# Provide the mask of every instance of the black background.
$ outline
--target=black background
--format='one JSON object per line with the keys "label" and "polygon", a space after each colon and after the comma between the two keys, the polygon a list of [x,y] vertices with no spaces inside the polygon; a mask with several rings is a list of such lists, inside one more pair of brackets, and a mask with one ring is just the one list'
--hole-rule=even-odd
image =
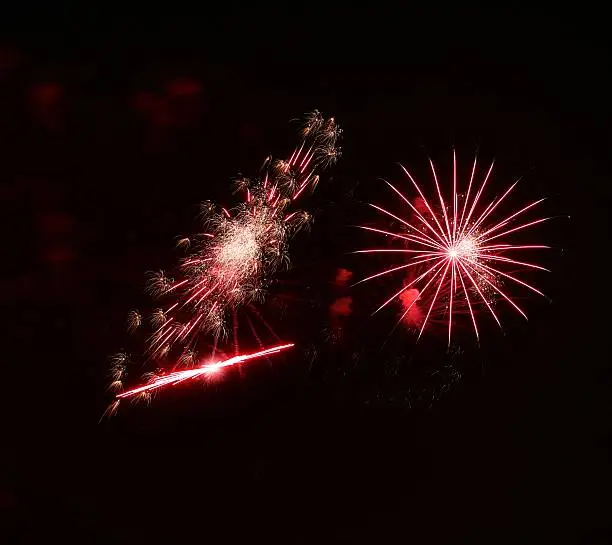
{"label": "black background", "polygon": [[[310,5],[270,9],[228,5],[194,11],[171,6],[162,11],[64,13],[57,5],[4,18],[0,54],[0,123],[2,199],[3,418],[1,506],[7,542],[152,543],[343,543],[409,541],[420,543],[604,543],[610,538],[609,276],[607,272],[610,193],[610,53],[603,14],[594,11],[490,10],[384,7],[333,9]],[[175,262],[174,237],[197,230],[197,202],[210,198],[223,203],[231,198],[227,184],[237,172],[255,172],[270,150],[280,156],[291,148],[295,126],[287,122],[314,108],[335,116],[344,129],[343,157],[308,203],[317,218],[310,235],[300,234],[292,249],[295,305],[280,334],[301,344],[295,354],[231,374],[214,388],[187,387],[161,396],[149,407],[124,408],[116,419],[98,421],[109,399],[106,389],[107,356],[123,346],[126,311],[144,304],[144,271],[169,267]],[[553,274],[537,278],[552,301],[526,300],[530,323],[505,311],[505,335],[487,325],[481,349],[465,336],[461,353],[447,354],[444,335],[428,337],[415,348],[413,339],[401,332],[383,352],[378,350],[393,321],[368,317],[382,292],[364,287],[343,294],[354,298],[354,314],[345,320],[345,338],[330,342],[328,307],[338,294],[332,282],[337,266],[366,273],[365,261],[344,254],[366,240],[347,226],[372,216],[362,201],[393,202],[377,176],[402,180],[396,161],[424,170],[427,153],[447,169],[453,145],[466,164],[477,148],[486,159],[497,158],[496,184],[502,187],[524,174],[520,198],[548,197],[546,212],[557,217],[536,235],[555,247],[545,259]],[[319,354],[312,364],[304,354],[314,346]],[[447,369],[462,373],[456,383]]]}

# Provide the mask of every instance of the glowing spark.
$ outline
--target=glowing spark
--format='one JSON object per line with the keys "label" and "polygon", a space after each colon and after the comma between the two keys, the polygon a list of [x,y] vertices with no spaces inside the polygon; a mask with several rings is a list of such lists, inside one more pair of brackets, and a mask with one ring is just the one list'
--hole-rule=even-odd
{"label": "glowing spark", "polygon": [[[400,233],[364,226],[360,228],[403,242],[403,249],[372,249],[360,250],[354,253],[372,253],[395,252],[407,254],[406,263],[373,274],[356,283],[365,282],[401,270],[410,272],[412,280],[379,307],[376,313],[393,301],[402,299],[407,289],[412,288],[417,293],[400,319],[400,323],[417,303],[425,303],[424,319],[419,325],[419,338],[434,315],[447,320],[448,342],[450,346],[454,322],[460,314],[469,313],[476,338],[480,338],[475,309],[478,304],[485,305],[497,324],[502,325],[492,307],[496,299],[505,301],[523,316],[528,317],[502,285],[504,278],[543,296],[538,289],[516,276],[518,268],[548,270],[538,265],[506,257],[505,252],[549,248],[541,245],[517,245],[498,240],[543,222],[550,218],[541,218],[513,227],[512,223],[545,199],[540,199],[498,220],[491,222],[494,213],[519,182],[514,183],[500,196],[495,198],[486,206],[479,205],[493,168],[493,163],[488,169],[480,186],[476,190],[477,157],[474,161],[466,193],[460,195],[458,188],[456,155],[453,151],[453,168],[452,197],[449,205],[445,200],[434,164],[430,159],[430,166],[439,204],[430,203],[413,177],[406,169],[402,168],[418,192],[422,206],[418,207],[393,185],[386,183],[410,208],[411,216],[407,220],[376,205],[370,205],[386,216],[398,221],[406,232]],[[426,270],[422,273],[414,267],[425,263]]]}

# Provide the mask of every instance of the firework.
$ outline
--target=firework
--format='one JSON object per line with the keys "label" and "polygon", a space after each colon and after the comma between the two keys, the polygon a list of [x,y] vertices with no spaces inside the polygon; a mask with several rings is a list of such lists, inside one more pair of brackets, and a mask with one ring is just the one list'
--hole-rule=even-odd
{"label": "firework", "polygon": [[116,396],[119,399],[138,395],[147,394],[152,391],[168,385],[175,385],[185,381],[217,374],[221,369],[251,360],[278,353],[294,346],[294,344],[290,343],[269,348],[255,353],[240,355],[221,361],[211,363],[207,363],[191,369],[181,371],[177,371],[162,375],[156,376],[151,376],[148,383],[132,389],[124,391]]}
{"label": "firework", "polygon": [[484,204],[484,191],[491,176],[493,164],[487,169],[481,183],[477,183],[477,158],[475,158],[465,193],[460,193],[458,188],[456,155],[453,151],[453,169],[451,202],[445,200],[433,162],[429,160],[437,197],[430,201],[410,173],[402,167],[418,195],[413,202],[391,183],[385,182],[410,210],[408,218],[401,217],[375,204],[370,205],[386,217],[396,221],[401,226],[398,232],[365,226],[359,227],[402,243],[402,248],[377,248],[360,250],[355,253],[399,253],[407,256],[406,262],[362,279],[357,284],[400,271],[408,275],[403,287],[387,299],[376,309],[375,314],[395,301],[401,303],[403,312],[398,324],[405,320],[419,328],[419,339],[427,325],[435,321],[444,321],[448,332],[448,341],[450,345],[454,325],[460,314],[468,315],[478,341],[479,332],[476,316],[478,308],[485,308],[501,328],[501,323],[495,308],[497,301],[504,301],[525,318],[527,314],[520,308],[510,290],[512,286],[542,295],[543,293],[520,277],[525,270],[547,270],[542,266],[514,258],[518,253],[548,248],[542,245],[522,245],[512,243],[513,236],[550,218],[525,220],[525,215],[545,199],[539,199],[495,220],[501,204],[510,196],[518,181],[513,184],[504,192]]}
{"label": "firework", "polygon": [[[241,178],[235,182],[235,191],[244,198],[236,207],[227,209],[205,201],[201,206],[201,214],[205,231],[192,238],[181,238],[176,245],[191,252],[181,261],[173,276],[162,271],[151,273],[147,290],[161,303],[150,317],[151,331],[146,341],[145,354],[147,361],[168,360],[174,364],[192,366],[199,360],[204,338],[211,336],[213,357],[220,339],[226,338],[230,330],[234,331],[234,357],[217,364],[151,377],[147,385],[120,393],[118,399],[137,393],[147,393],[168,384],[211,373],[213,369],[236,363],[244,358],[250,359],[279,351],[278,347],[266,350],[247,315],[247,321],[262,351],[250,356],[238,356],[239,351],[236,328],[238,310],[248,307],[263,321],[253,305],[263,299],[266,291],[280,270],[289,265],[288,244],[292,235],[309,224],[311,218],[308,213],[295,207],[295,202],[317,186],[320,172],[336,161],[340,154],[337,144],[341,131],[333,119],[326,119],[316,111],[307,116],[301,132],[301,141],[288,158],[283,160],[266,159],[260,175],[253,179]],[[114,389],[121,390],[128,355],[123,354],[113,362],[112,383]],[[128,318],[129,329],[134,332],[145,323],[139,312],[131,311]]]}

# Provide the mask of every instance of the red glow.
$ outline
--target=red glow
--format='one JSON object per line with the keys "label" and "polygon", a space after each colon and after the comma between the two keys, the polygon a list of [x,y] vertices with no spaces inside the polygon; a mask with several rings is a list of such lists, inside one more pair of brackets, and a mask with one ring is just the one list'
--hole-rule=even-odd
{"label": "red glow", "polygon": [[335,282],[336,286],[341,287],[345,287],[353,275],[352,271],[343,268],[339,268],[336,273]]}
{"label": "red glow", "polygon": [[61,100],[63,93],[63,89],[60,84],[53,82],[46,82],[33,85],[30,90],[30,97],[35,106],[42,109],[48,108],[54,106]]}
{"label": "red glow", "polygon": [[352,303],[352,297],[346,296],[335,300],[330,307],[329,311],[332,317],[340,317],[349,316],[352,311],[351,307]]}
{"label": "red glow", "polygon": [[177,78],[167,83],[166,88],[168,96],[195,96],[201,94],[201,84],[198,82],[189,78]]}
{"label": "red glow", "polygon": [[410,327],[417,327],[421,325],[423,321],[423,314],[421,310],[416,302],[419,296],[419,290],[412,288],[402,292],[399,297],[405,314],[404,319],[405,323]]}
{"label": "red glow", "polygon": [[54,131],[60,130],[62,125],[62,105],[64,90],[61,84],[53,82],[45,82],[32,85],[29,90],[29,99],[33,114],[36,120],[44,126],[47,130]]}

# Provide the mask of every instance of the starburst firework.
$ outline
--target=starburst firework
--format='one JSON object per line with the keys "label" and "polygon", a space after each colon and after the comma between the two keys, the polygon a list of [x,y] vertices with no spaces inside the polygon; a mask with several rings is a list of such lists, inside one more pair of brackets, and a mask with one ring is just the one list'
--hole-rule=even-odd
{"label": "starburst firework", "polygon": [[495,219],[501,205],[513,191],[518,181],[485,205],[483,193],[491,176],[493,164],[487,169],[482,182],[477,184],[477,158],[474,159],[466,191],[462,195],[458,190],[456,155],[453,151],[452,195],[450,202],[445,201],[433,161],[429,161],[436,192],[435,200],[430,202],[411,174],[401,167],[418,193],[417,201],[412,202],[392,184],[385,182],[411,211],[408,220],[374,204],[370,205],[386,217],[399,222],[401,233],[367,226],[359,227],[403,243],[403,248],[377,248],[360,250],[355,253],[372,253],[399,252],[409,256],[406,262],[360,280],[357,284],[400,271],[408,272],[409,276],[402,288],[387,299],[376,309],[375,314],[395,301],[403,302],[403,312],[398,324],[413,312],[413,325],[418,325],[420,337],[428,324],[442,320],[446,323],[449,346],[454,326],[459,314],[469,315],[475,335],[479,340],[479,330],[476,316],[478,307],[485,308],[501,328],[501,322],[494,308],[496,301],[504,301],[525,318],[527,314],[519,306],[506,287],[506,283],[543,295],[539,290],[518,276],[524,270],[548,270],[541,266],[511,257],[520,252],[549,248],[542,245],[518,245],[511,242],[512,235],[541,223],[550,218],[540,218],[528,221],[522,219],[526,213],[546,199],[539,199],[499,219]]}
{"label": "starburst firework", "polygon": [[[300,142],[288,159],[275,161],[268,157],[264,163],[261,175],[253,179],[243,178],[236,181],[234,189],[244,197],[242,203],[228,210],[205,201],[200,209],[206,231],[192,238],[181,238],[177,244],[182,248],[192,248],[191,253],[182,260],[173,278],[160,271],[150,275],[148,290],[161,304],[150,317],[153,332],[148,336],[145,352],[148,361],[169,360],[182,365],[193,365],[199,360],[198,341],[207,334],[213,337],[213,357],[218,343],[238,321],[236,313],[247,305],[263,321],[253,304],[264,297],[265,291],[281,268],[289,265],[288,243],[292,235],[309,224],[311,218],[307,212],[295,208],[295,202],[318,184],[320,172],[336,161],[340,154],[337,142],[341,132],[334,119],[326,119],[317,111],[308,115],[302,129]],[[168,384],[183,380],[181,373],[187,373],[186,378],[210,373],[210,365],[189,370],[150,376],[147,385],[119,393],[118,398],[128,397],[128,392],[147,393]],[[122,390],[127,354],[115,359],[111,376],[114,390]],[[129,330],[134,331],[144,323],[139,312],[131,311],[128,318]],[[256,357],[278,352],[278,348],[265,349],[250,319],[246,317],[252,332],[262,349]],[[238,342],[235,330],[234,357],[224,361],[236,363],[255,356],[238,356]]]}

